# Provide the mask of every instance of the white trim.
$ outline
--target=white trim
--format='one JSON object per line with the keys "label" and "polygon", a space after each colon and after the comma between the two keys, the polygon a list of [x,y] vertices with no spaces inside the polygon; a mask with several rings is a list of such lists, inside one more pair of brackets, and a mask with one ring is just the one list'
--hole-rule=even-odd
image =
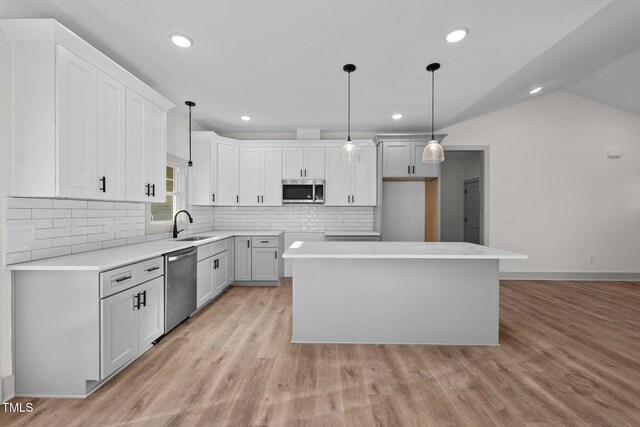
{"label": "white trim", "polygon": [[11,399],[15,396],[15,377],[13,374],[7,376],[0,379],[0,397],[3,403]]}
{"label": "white trim", "polygon": [[640,281],[640,272],[553,272],[500,272],[500,280],[547,280],[562,281],[566,280],[573,281]]}

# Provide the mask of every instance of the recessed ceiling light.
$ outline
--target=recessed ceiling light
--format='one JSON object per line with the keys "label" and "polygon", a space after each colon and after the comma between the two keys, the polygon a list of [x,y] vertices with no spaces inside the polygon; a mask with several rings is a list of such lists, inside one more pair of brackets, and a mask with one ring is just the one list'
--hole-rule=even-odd
{"label": "recessed ceiling light", "polygon": [[454,43],[458,42],[462,40],[467,36],[469,32],[469,28],[461,28],[453,31],[448,34],[445,38],[446,41],[450,43]]}
{"label": "recessed ceiling light", "polygon": [[171,41],[176,45],[180,47],[186,48],[191,46],[194,42],[189,37],[183,34],[173,34],[169,37],[171,37]]}
{"label": "recessed ceiling light", "polygon": [[253,118],[252,117],[247,115],[243,115],[239,118],[241,118],[241,120],[245,121],[249,121]]}
{"label": "recessed ceiling light", "polygon": [[396,120],[403,118],[404,115],[401,113],[396,113],[397,114],[393,114],[391,117]]}
{"label": "recessed ceiling light", "polygon": [[541,91],[543,87],[544,86],[539,86],[529,91],[529,94],[535,94]]}

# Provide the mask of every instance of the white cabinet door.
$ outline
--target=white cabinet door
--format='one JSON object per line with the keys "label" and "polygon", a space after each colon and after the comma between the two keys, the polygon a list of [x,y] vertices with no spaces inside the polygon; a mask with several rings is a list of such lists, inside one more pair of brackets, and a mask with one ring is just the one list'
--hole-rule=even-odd
{"label": "white cabinet door", "polygon": [[376,205],[377,194],[376,151],[376,147],[360,147],[360,160],[356,162],[352,163],[352,174],[351,172],[352,183],[351,204],[359,206],[371,206]]}
{"label": "white cabinet door", "polygon": [[125,200],[126,195],[125,188],[126,170],[125,107],[126,93],[124,85],[101,71],[97,71],[97,97],[96,120],[97,131],[96,140],[97,144],[96,151],[96,167],[98,183],[97,198],[113,200]]}
{"label": "white cabinet door", "polygon": [[[191,205],[214,205],[214,192],[212,188],[213,181],[212,177],[216,176],[213,166],[217,164],[212,162],[217,156],[217,148],[210,135],[195,132],[192,136],[192,152],[193,166],[189,169],[190,175],[189,179],[190,197],[189,201]],[[216,151],[216,156],[212,155]]]}
{"label": "white cabinet door", "polygon": [[304,148],[304,170],[303,172],[304,178],[311,179],[325,179],[325,150],[321,147],[310,147],[308,148]]}
{"label": "white cabinet door", "polygon": [[273,281],[278,280],[278,249],[274,248],[253,248],[252,253],[252,280],[257,281]]}
{"label": "white cabinet door", "polygon": [[247,236],[235,237],[235,281],[250,281],[252,277],[252,264],[251,259],[252,255],[251,250],[251,237]]}
{"label": "white cabinet door", "polygon": [[104,379],[131,360],[139,353],[139,341],[138,310],[135,306],[135,296],[138,292],[137,288],[132,288],[104,299],[100,301],[101,315],[101,378]]}
{"label": "white cabinet door", "polygon": [[146,154],[147,150],[146,145],[147,138],[145,137],[147,130],[145,124],[146,109],[148,104],[147,100],[133,91],[127,88],[126,93],[126,197],[128,201],[149,201],[149,197],[147,194],[147,166],[148,158]]}
{"label": "white cabinet door", "polygon": [[215,256],[217,260],[216,267],[214,275],[215,278],[214,283],[214,295],[218,295],[224,290],[228,283],[228,274],[227,270],[228,262],[228,250]]}
{"label": "white cabinet door", "polygon": [[145,121],[147,125],[147,129],[146,136],[147,140],[145,144],[147,159],[147,180],[150,185],[151,193],[148,201],[156,203],[164,203],[166,195],[166,112],[159,107],[147,101],[148,105],[146,111]]}
{"label": "white cabinet door", "polygon": [[56,80],[58,159],[58,188],[57,195],[61,197],[80,198],[95,198],[97,190],[96,161],[96,77],[97,71],[95,67],[61,46],[57,44],[56,71]]}
{"label": "white cabinet door", "polygon": [[262,148],[260,159],[261,183],[260,206],[282,206],[282,150],[279,148]]}
{"label": "white cabinet door", "polygon": [[261,148],[251,147],[253,148],[240,148],[240,181],[239,204],[243,206],[257,206],[260,204],[261,186]]}
{"label": "white cabinet door", "polygon": [[411,174],[412,159],[411,142],[383,142],[383,177],[409,177]]}
{"label": "white cabinet door", "polygon": [[218,144],[218,204],[227,206],[230,205],[237,205],[239,198],[239,148],[230,145]]}
{"label": "white cabinet door", "polygon": [[139,351],[143,351],[147,348],[151,346],[153,342],[164,333],[164,276],[160,276],[137,287],[136,288],[140,296],[140,308],[138,312],[139,319],[138,323],[139,327]]}
{"label": "white cabinet door", "polygon": [[411,142],[413,156],[412,175],[418,177],[437,177],[439,169],[439,164],[435,163],[422,163],[422,154],[424,149],[427,144],[426,142]]}
{"label": "white cabinet door", "polygon": [[350,204],[351,188],[351,168],[350,164],[342,161],[340,148],[328,148],[325,150],[326,158],[325,190],[325,206],[346,206]]}
{"label": "white cabinet door", "polygon": [[304,161],[303,148],[299,147],[286,147],[282,149],[282,179],[303,179],[304,165]]}
{"label": "white cabinet door", "polygon": [[210,257],[208,258],[197,262],[197,306],[198,308],[205,304],[213,297],[214,289],[214,269],[215,257]]}
{"label": "white cabinet door", "polygon": [[232,284],[235,279],[235,239],[228,239],[228,248],[226,261],[227,267],[226,265],[227,273],[227,284]]}

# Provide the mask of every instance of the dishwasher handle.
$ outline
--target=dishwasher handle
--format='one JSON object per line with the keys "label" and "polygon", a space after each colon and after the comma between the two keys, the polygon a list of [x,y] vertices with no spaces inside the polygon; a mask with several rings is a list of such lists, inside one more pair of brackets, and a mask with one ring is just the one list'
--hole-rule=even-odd
{"label": "dishwasher handle", "polygon": [[191,256],[196,250],[195,246],[181,251],[179,251],[167,254],[167,261],[168,263],[177,261],[185,258]]}

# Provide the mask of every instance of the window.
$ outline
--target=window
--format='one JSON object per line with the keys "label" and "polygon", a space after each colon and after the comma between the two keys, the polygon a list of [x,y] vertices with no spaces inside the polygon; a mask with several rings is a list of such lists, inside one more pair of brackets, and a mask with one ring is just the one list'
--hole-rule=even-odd
{"label": "window", "polygon": [[175,165],[167,165],[166,170],[166,198],[164,203],[155,203],[151,204],[151,223],[157,224],[161,223],[172,222],[175,214],[181,207],[180,192],[181,185],[180,180],[180,168]]}

